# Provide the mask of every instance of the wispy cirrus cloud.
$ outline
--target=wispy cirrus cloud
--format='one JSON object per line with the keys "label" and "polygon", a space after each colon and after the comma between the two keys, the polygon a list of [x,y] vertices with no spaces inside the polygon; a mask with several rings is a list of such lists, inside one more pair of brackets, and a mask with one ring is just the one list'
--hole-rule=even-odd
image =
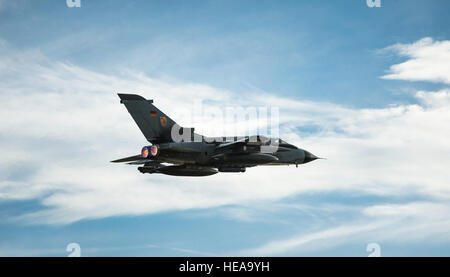
{"label": "wispy cirrus cloud", "polygon": [[238,254],[247,256],[284,255],[293,253],[303,255],[317,251],[351,243],[353,241],[362,241],[367,243],[371,241],[397,243],[402,243],[423,241],[447,243],[450,241],[447,235],[450,228],[450,220],[447,215],[449,211],[450,207],[447,203],[439,202],[435,203],[423,201],[398,204],[385,204],[369,206],[361,209],[358,219],[337,226],[333,226],[314,231],[307,230],[291,237],[275,239],[257,247],[241,250]]}
{"label": "wispy cirrus cloud", "polygon": [[[394,198],[400,195],[420,195],[430,201],[422,205],[437,203],[440,207],[427,209],[434,214],[446,210],[450,194],[448,166],[450,162],[450,145],[447,139],[450,135],[450,91],[446,89],[435,91],[417,91],[415,104],[396,104],[386,107],[367,109],[352,108],[330,103],[281,98],[270,93],[258,94],[251,91],[245,95],[200,84],[158,80],[137,72],[126,70],[111,75],[93,71],[73,64],[52,60],[34,50],[19,53],[4,41],[0,55],[0,89],[5,95],[0,116],[6,120],[0,121],[0,148],[4,157],[1,161],[0,201],[38,199],[43,207],[9,219],[34,224],[69,224],[77,221],[123,215],[140,215],[169,211],[213,208],[229,205],[249,207],[249,203],[277,203],[288,197],[315,192],[341,192],[365,195],[378,195]],[[147,143],[124,108],[119,103],[114,91],[137,93],[153,99],[159,107],[184,126],[193,126],[186,115],[197,100],[204,100],[208,106],[222,110],[228,105],[276,106],[280,108],[280,133],[283,138],[329,160],[311,163],[301,167],[251,168],[244,174],[220,174],[205,178],[176,178],[168,176],[138,174],[135,168],[107,163],[112,159],[133,154]],[[394,201],[383,206],[375,205],[363,207],[356,222],[345,222],[340,226],[278,240],[247,251],[260,255],[286,252],[316,241],[337,238],[351,238],[358,234],[398,227],[404,218],[398,215],[408,215],[413,209],[398,205]],[[221,135],[209,131],[225,123],[218,118],[201,117],[197,128],[205,131],[204,135]],[[419,229],[422,235],[447,233],[447,225],[439,224],[448,220],[431,216],[429,224],[435,224],[433,230]],[[246,220],[250,216],[238,209],[227,210],[227,215]],[[415,220],[408,228],[418,227],[421,220]],[[399,214],[385,213],[387,207]],[[421,52],[416,44],[411,51]],[[422,47],[427,48],[431,44],[421,42]],[[443,79],[437,75],[429,80]]]}

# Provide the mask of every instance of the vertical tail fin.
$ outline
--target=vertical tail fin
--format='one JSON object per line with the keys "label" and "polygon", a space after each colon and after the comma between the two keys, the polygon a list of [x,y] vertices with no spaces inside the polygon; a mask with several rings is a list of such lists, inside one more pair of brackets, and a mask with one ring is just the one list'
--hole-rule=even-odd
{"label": "vertical tail fin", "polygon": [[153,144],[173,141],[171,137],[171,129],[176,123],[169,117],[153,105],[153,100],[147,100],[139,95],[131,94],[118,94],[121,100],[136,123],[147,140]]}

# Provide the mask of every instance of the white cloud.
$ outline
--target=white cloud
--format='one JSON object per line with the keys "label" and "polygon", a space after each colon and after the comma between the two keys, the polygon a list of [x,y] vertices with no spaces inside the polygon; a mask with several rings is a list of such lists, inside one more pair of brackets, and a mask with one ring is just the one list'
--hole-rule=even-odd
{"label": "white cloud", "polygon": [[[359,182],[350,179],[345,182],[356,188],[358,183],[367,184],[372,182],[379,185],[379,191],[374,185],[372,193],[394,195],[399,189],[403,196],[416,194],[426,198],[430,196],[427,201],[411,202],[400,204],[387,204],[367,206],[361,210],[360,221],[350,222],[338,227],[327,228],[314,232],[304,232],[290,238],[283,238],[271,241],[259,246],[241,251],[241,255],[268,255],[285,254],[294,250],[298,253],[310,253],[314,250],[340,245],[353,241],[389,241],[398,243],[417,241],[429,241],[449,242],[448,233],[450,229],[449,204],[449,176],[446,169],[449,165],[450,152],[448,139],[449,129],[445,126],[450,119],[450,89],[443,89],[435,92],[417,91],[415,96],[419,103],[415,105],[399,105],[383,109],[354,110],[353,116],[347,111],[340,111],[336,122],[329,121],[321,122],[326,126],[331,122],[331,130],[342,130],[338,140],[343,143],[341,149],[350,149],[348,142],[353,141],[355,147],[350,150],[351,159],[359,159],[362,163],[350,170],[356,179],[361,172],[366,172]],[[398,44],[385,48],[382,52],[389,51],[411,58],[407,61],[390,67],[391,73],[382,77],[388,79],[450,83],[450,41],[435,42],[430,38],[424,38],[413,44]],[[322,145],[338,144],[327,140],[314,138],[313,144],[317,141]],[[345,160],[344,164],[351,164],[351,160]],[[331,139],[336,140],[332,132]]]}
{"label": "white cloud", "polygon": [[375,205],[364,208],[360,211],[364,216],[359,220],[341,225],[313,232],[306,231],[293,237],[274,240],[253,248],[241,250],[238,255],[249,256],[256,256],[277,255],[289,253],[304,254],[314,251],[326,249],[346,244],[352,241],[360,241],[368,243],[372,241],[377,241],[383,249],[384,243],[389,242],[402,243],[414,241],[420,241],[436,239],[442,243],[450,241],[448,234],[450,227],[450,219],[448,216],[450,210],[450,206],[446,203],[414,202],[403,204],[395,204]]}
{"label": "white cloud", "polygon": [[[276,201],[286,197],[308,192],[345,192],[389,196],[420,195],[447,210],[450,197],[449,179],[450,145],[447,139],[450,135],[450,94],[447,89],[431,92],[421,91],[416,94],[417,104],[395,105],[383,108],[365,109],[350,108],[330,103],[297,100],[253,93],[244,95],[199,84],[189,84],[156,80],[140,73],[125,70],[113,75],[102,74],[71,64],[50,60],[37,51],[17,52],[2,42],[0,54],[0,88],[3,98],[0,113],[0,149],[2,156],[0,171],[0,201],[40,199],[43,206],[41,210],[12,218],[30,223],[45,224],[66,224],[80,220],[122,215],[139,215],[171,210],[181,210],[245,204],[264,201]],[[204,178],[180,178],[161,175],[142,175],[133,167],[108,163],[113,159],[136,153],[146,142],[114,92],[136,92],[153,99],[159,107],[183,125],[190,126],[189,118],[182,113],[198,99],[208,100],[208,106],[224,108],[223,103],[258,106],[270,105],[280,107],[281,136],[290,142],[328,159],[313,162],[300,167],[268,167],[251,168],[244,174],[219,174]],[[379,220],[369,225],[356,223],[300,236],[259,247],[253,252],[262,254],[281,253],[322,238],[348,237],[358,233],[384,228],[386,220],[374,215],[387,209],[380,206],[365,209],[361,216]],[[205,130],[207,135],[220,135],[208,131],[221,124],[218,120],[201,121],[196,128]],[[449,230],[437,223],[449,221],[445,215],[427,223],[436,227],[432,232],[441,234]],[[251,214],[241,213],[239,209],[229,213],[248,219]],[[317,126],[314,132],[302,132],[303,126]],[[403,207],[393,205],[388,207],[403,213]],[[393,217],[394,225],[399,217],[385,214],[388,219]],[[429,213],[440,213],[440,209],[431,209]],[[420,227],[421,234],[431,232]]]}
{"label": "white cloud", "polygon": [[392,65],[387,75],[381,77],[385,79],[389,79],[415,81],[428,81],[432,82],[450,84],[450,41],[435,41],[431,38],[428,37],[411,44],[398,44],[385,48],[384,51],[394,52],[395,53],[408,58],[408,60],[399,64]]}

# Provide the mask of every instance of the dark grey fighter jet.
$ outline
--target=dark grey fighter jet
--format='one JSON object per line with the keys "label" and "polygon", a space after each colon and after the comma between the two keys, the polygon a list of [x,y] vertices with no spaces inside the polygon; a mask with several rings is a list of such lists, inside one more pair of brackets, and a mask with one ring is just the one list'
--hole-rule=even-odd
{"label": "dark grey fighter jet", "polygon": [[159,173],[177,176],[206,176],[215,174],[219,172],[245,172],[246,168],[261,165],[277,165],[302,164],[310,162],[319,158],[309,152],[299,148],[280,139],[273,139],[262,136],[230,137],[206,137],[195,133],[193,128],[183,128],[178,125],[169,117],[153,105],[153,100],[147,100],[139,95],[131,94],[118,94],[121,100],[146,138],[152,145],[142,147],[141,154],[112,161],[116,163],[124,162],[134,165],[139,165],[138,170],[142,173]]}

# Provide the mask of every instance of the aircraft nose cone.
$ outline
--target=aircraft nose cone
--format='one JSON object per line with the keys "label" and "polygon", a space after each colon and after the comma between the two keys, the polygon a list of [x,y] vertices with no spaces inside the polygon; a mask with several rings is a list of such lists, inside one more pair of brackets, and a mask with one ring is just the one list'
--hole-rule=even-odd
{"label": "aircraft nose cone", "polygon": [[307,151],[304,151],[305,153],[304,163],[307,163],[313,161],[320,158],[318,158],[318,157]]}

